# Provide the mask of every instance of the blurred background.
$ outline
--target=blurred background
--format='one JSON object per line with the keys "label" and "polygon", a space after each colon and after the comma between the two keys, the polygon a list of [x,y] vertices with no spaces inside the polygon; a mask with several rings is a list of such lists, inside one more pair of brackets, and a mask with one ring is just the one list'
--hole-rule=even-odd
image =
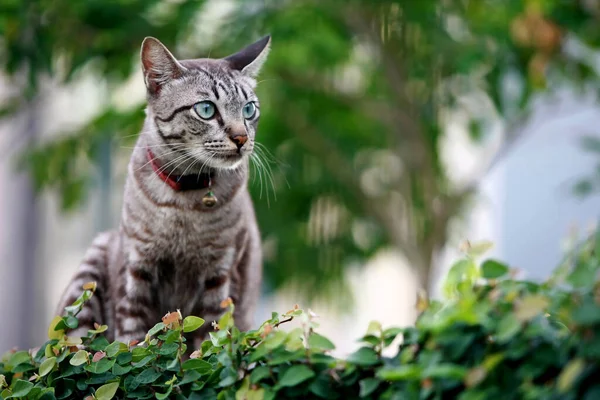
{"label": "blurred background", "polygon": [[272,310],[286,311],[297,303],[320,314],[322,332],[337,344],[340,356],[352,350],[371,319],[387,325],[411,325],[418,289],[439,297],[439,283],[464,241],[492,241],[495,245],[489,255],[506,261],[528,279],[543,280],[558,263],[575,228],[584,236],[600,217],[600,80],[600,0],[277,0],[1,0],[0,9],[0,353],[12,347],[29,348],[43,342],[59,296],[96,233],[118,226],[127,161],[144,117],[145,93],[139,62],[139,47],[145,35],[159,38],[179,58],[224,57],[270,32],[273,47],[257,88],[263,110],[258,135],[266,168],[253,170],[251,188],[263,237],[265,257],[264,293],[256,321],[264,320]]}

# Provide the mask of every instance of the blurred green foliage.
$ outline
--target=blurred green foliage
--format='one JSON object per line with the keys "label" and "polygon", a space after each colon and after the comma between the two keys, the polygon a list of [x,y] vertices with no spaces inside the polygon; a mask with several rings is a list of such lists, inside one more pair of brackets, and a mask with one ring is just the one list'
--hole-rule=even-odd
{"label": "blurred green foliage", "polygon": [[[480,165],[469,181],[460,185],[450,179],[441,155],[449,113],[467,112],[469,135],[474,142],[486,144],[492,122],[500,122],[505,129],[505,142],[510,144],[526,120],[537,94],[547,95],[566,85],[579,90],[597,89],[598,78],[588,58],[569,49],[576,42],[593,51],[600,46],[600,1],[551,0],[354,0],[236,1],[237,6],[211,38],[198,34],[197,17],[204,12],[204,1],[89,0],[81,1],[4,0],[0,6],[0,59],[4,70],[24,89],[6,105],[10,110],[36,96],[39,76],[47,75],[66,83],[85,66],[116,89],[131,73],[140,76],[137,61],[141,40],[148,35],[157,37],[179,55],[177,49],[196,49],[202,56],[223,57],[267,32],[273,35],[273,48],[258,89],[263,107],[258,139],[270,153],[272,175],[259,177],[252,189],[266,247],[266,281],[274,289],[295,281],[309,297],[344,293],[343,271],[354,260],[363,260],[385,245],[401,251],[420,273],[423,287],[428,285],[430,268],[435,257],[447,241],[449,221],[467,211],[467,204],[489,165]],[[122,110],[104,99],[105,111],[70,136],[34,149],[25,158],[39,188],[59,189],[63,195],[65,208],[76,206],[84,197],[89,168],[82,168],[81,160],[90,160],[102,138],[112,138],[117,144],[140,128],[144,116],[140,108]],[[465,106],[464,98],[475,95],[484,108],[475,112]]]}

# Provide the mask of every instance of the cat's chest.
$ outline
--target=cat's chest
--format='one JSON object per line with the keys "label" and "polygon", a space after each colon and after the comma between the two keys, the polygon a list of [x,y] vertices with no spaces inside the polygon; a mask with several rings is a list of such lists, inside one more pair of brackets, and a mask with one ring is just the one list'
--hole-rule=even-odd
{"label": "cat's chest", "polygon": [[[179,214],[164,218],[160,228],[159,238],[160,245],[156,246],[153,257],[157,275],[157,291],[162,308],[173,309],[178,308],[189,313],[200,302],[210,302],[214,308],[228,296],[228,283],[232,269],[239,257],[236,240],[241,227],[236,224],[230,226],[223,224],[219,215],[202,216],[184,215]],[[216,288],[215,282],[220,283]]]}
{"label": "cat's chest", "polygon": [[206,258],[207,262],[214,262],[213,256],[222,254],[232,243],[239,225],[231,221],[226,214],[221,212],[209,214],[175,211],[173,212],[166,212],[156,220],[155,233],[155,240],[162,252],[166,252],[175,255],[180,259],[186,259],[195,264],[201,259]]}

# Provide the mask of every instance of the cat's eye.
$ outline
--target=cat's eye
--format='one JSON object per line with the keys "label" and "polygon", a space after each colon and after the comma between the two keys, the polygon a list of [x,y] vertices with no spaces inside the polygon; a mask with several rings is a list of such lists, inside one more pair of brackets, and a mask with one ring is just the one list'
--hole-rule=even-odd
{"label": "cat's eye", "polygon": [[253,118],[256,112],[256,107],[254,103],[255,102],[249,102],[244,106],[242,110],[242,114],[245,119],[249,119]]}
{"label": "cat's eye", "polygon": [[194,105],[194,109],[198,116],[204,119],[208,119],[212,118],[215,114],[216,112],[216,108],[214,104],[210,101],[203,101]]}

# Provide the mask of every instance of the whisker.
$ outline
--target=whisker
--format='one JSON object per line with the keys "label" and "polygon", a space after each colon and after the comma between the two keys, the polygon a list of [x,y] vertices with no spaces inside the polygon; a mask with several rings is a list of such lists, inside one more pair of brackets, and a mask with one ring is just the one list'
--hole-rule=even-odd
{"label": "whisker", "polygon": [[267,78],[269,79],[264,79],[259,81],[256,83],[257,85],[261,83],[267,81],[276,80],[278,79],[272,78]]}
{"label": "whisker", "polygon": [[255,141],[256,149],[259,151],[263,154],[271,161],[274,163],[280,164],[282,166],[288,166],[276,157],[273,154],[269,149],[268,147],[261,143]]}
{"label": "whisker", "polygon": [[[159,158],[155,157],[154,158],[150,160],[135,170],[136,171],[138,171],[145,167],[146,165],[150,164],[155,160]],[[176,153],[180,151],[180,149],[175,149],[175,150],[162,154],[164,156],[170,155],[171,154]]]}
{"label": "whisker", "polygon": [[254,143],[259,146],[256,147],[257,153],[261,154],[271,162],[277,164],[279,170],[284,180],[284,181],[288,188],[292,188],[291,187],[288,180],[285,174],[284,168],[288,168],[289,166],[288,164],[284,163],[275,157],[266,146],[261,143],[256,142]]}
{"label": "whisker", "polygon": [[117,139],[125,139],[133,137],[136,137],[141,135],[141,133],[138,133],[134,134],[121,136],[117,136]]}
{"label": "whisker", "polygon": [[188,146],[188,144],[186,143],[174,143],[172,144],[167,144],[147,145],[126,146],[119,146],[122,148],[130,149],[134,149],[138,147],[146,149],[150,148],[169,147],[173,148],[177,147],[178,148],[182,148]]}
{"label": "whisker", "polygon": [[[264,170],[265,180],[266,182],[271,184],[271,186],[275,201],[277,200],[276,191],[274,181],[274,174],[269,161],[264,155],[261,150],[257,147],[256,155],[255,157],[257,165],[260,165],[261,169]],[[269,203],[268,190],[268,184],[267,186],[267,199]]]}
{"label": "whisker", "polygon": [[[167,179],[171,178],[170,177],[177,168],[182,165],[189,160],[193,160],[195,158],[194,157],[188,154],[184,154],[183,159],[180,157],[175,160],[181,160],[175,167],[171,169],[171,170],[167,176]],[[172,162],[171,165],[175,162]]]}
{"label": "whisker", "polygon": [[194,157],[195,159],[182,173],[181,175],[184,176],[188,170],[192,167],[197,163],[201,161],[199,160],[201,159]]}
{"label": "whisker", "polygon": [[263,174],[264,165],[263,167],[262,161],[258,155],[258,153],[253,153],[254,157],[253,159],[255,163],[257,170],[259,178],[260,186],[259,198],[262,199],[263,187],[264,183]]}
{"label": "whisker", "polygon": [[199,180],[201,174],[204,168],[211,159],[215,157],[216,153],[215,153],[210,154],[209,152],[209,156],[204,162],[201,166],[197,176],[197,180]]}

